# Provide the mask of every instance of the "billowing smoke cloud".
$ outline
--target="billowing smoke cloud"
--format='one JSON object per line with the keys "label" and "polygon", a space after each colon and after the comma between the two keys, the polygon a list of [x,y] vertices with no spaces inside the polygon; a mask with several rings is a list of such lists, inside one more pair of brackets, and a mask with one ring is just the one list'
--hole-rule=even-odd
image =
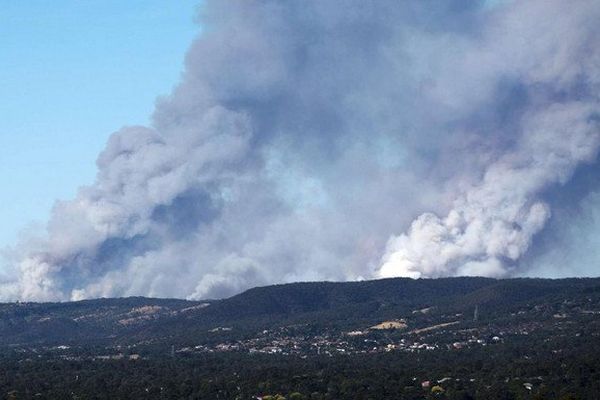
{"label": "billowing smoke cloud", "polygon": [[471,274],[499,276],[522,273],[527,266],[521,261],[552,217],[551,193],[555,187],[567,189],[581,165],[595,163],[600,142],[599,90],[600,80],[600,3],[593,1],[482,2],[478,1],[320,1],[296,2],[240,1],[207,1],[202,10],[203,33],[188,52],[183,80],[170,95],[158,100],[152,127],[126,127],[113,134],[97,162],[98,174],[94,184],[80,189],[75,200],[57,202],[45,235],[19,244],[10,254],[0,293],[3,299],[60,300],[102,296],[144,295],[201,298],[225,296],[255,285],[302,280],[337,280],[392,276],[420,277]]}
{"label": "billowing smoke cloud", "polygon": [[[565,185],[581,163],[591,163],[596,160],[600,141],[599,85],[600,81],[599,51],[592,49],[598,41],[598,29],[588,25],[586,12],[598,13],[598,7],[590,9],[581,1],[574,10],[567,10],[565,3],[551,8],[552,19],[532,2],[507,13],[499,26],[488,30],[488,39],[478,51],[482,60],[494,59],[492,66],[505,73],[509,71],[518,79],[523,95],[527,97],[512,128],[516,134],[510,148],[497,152],[497,158],[484,167],[481,179],[459,193],[446,217],[442,218],[432,213],[424,213],[412,223],[407,233],[390,239],[379,276],[433,277],[459,275],[503,276],[512,273],[519,260],[529,248],[534,235],[543,229],[552,212],[543,197],[544,189],[557,184]],[[533,28],[530,21],[541,15],[548,18],[546,23],[540,22]],[[506,35],[498,35],[499,27]]]}
{"label": "billowing smoke cloud", "polygon": [[533,236],[543,228],[550,215],[549,207],[537,196],[544,188],[553,183],[565,183],[579,163],[595,159],[600,138],[598,130],[600,119],[595,106],[575,100],[566,104],[549,105],[542,111],[529,115],[523,128],[524,135],[517,143],[514,150],[508,152],[487,167],[481,182],[470,188],[458,197],[451,211],[443,219],[431,213],[422,214],[412,224],[408,233],[391,239],[388,244],[388,252],[384,257],[385,262],[379,272],[383,276],[434,277],[452,275],[471,275],[502,276],[510,272],[510,265],[518,260],[529,247]]}

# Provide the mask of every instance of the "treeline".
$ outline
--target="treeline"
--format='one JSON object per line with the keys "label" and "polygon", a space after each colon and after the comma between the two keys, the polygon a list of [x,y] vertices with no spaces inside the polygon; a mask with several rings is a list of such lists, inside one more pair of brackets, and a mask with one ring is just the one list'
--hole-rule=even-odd
{"label": "treeline", "polygon": [[57,359],[22,359],[6,353],[0,360],[0,391],[6,398],[21,399],[253,399],[257,396],[269,396],[273,398],[325,400],[360,399],[479,399],[498,400],[521,399],[597,399],[600,392],[600,343],[595,337],[573,339],[572,345],[559,352],[540,346],[504,344],[465,351],[440,351],[409,354],[396,353],[307,358],[223,353],[188,356],[177,355],[173,358],[159,354],[146,360],[72,361]]}

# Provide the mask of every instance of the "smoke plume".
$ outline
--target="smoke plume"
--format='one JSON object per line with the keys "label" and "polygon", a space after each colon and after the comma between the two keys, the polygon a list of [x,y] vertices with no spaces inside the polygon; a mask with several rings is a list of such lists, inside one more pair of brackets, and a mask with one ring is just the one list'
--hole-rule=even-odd
{"label": "smoke plume", "polygon": [[[303,280],[345,280],[392,276],[429,277],[460,275],[509,276],[543,268],[544,248],[538,236],[558,243],[566,234],[549,235],[547,231],[574,232],[582,219],[554,219],[570,206],[559,194],[573,190],[582,169],[595,167],[600,143],[600,3],[594,0],[484,1],[324,1],[284,2],[264,0],[205,1],[199,19],[204,31],[188,51],[183,78],[171,94],[158,100],[151,127],[125,127],[112,135],[97,161],[98,173],[94,183],[80,189],[74,200],[56,202],[45,232],[12,248],[0,284],[1,299],[60,300],[107,296],[143,295],[202,298],[226,296],[256,285]],[[599,187],[590,182],[573,201],[592,208],[598,203],[587,200]]]}

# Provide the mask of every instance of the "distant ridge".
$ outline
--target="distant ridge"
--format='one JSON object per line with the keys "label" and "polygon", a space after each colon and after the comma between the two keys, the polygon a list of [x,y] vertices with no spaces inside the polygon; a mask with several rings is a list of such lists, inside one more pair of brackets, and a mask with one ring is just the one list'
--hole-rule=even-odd
{"label": "distant ridge", "polygon": [[164,341],[182,343],[204,337],[215,327],[230,326],[239,330],[254,330],[292,324],[311,324],[346,329],[374,325],[382,321],[411,316],[413,310],[433,307],[441,312],[473,314],[474,307],[478,307],[480,320],[498,317],[532,302],[540,303],[579,298],[600,293],[600,278],[539,279],[535,278],[497,279],[474,277],[456,277],[458,278],[418,279],[397,278],[355,282],[306,282],[257,287],[226,299],[201,301],[136,297],[108,299],[97,299],[60,303],[0,303],[0,345],[46,344],[67,343],[78,345],[126,343],[141,341],[157,342]]}

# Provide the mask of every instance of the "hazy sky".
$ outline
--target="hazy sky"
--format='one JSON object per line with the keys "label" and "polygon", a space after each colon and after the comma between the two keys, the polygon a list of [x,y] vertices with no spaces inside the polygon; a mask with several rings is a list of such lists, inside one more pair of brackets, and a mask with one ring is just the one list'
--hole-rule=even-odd
{"label": "hazy sky", "polygon": [[33,0],[29,1],[2,1],[0,8],[0,185],[0,248],[14,244],[17,232],[33,220],[45,224],[55,200],[72,198],[80,185],[92,182],[96,171],[95,161],[110,134],[125,125],[148,123],[157,96],[168,93],[179,80],[185,52],[199,29],[195,19],[198,0],[165,1],[161,0],[61,0],[51,1]]}

